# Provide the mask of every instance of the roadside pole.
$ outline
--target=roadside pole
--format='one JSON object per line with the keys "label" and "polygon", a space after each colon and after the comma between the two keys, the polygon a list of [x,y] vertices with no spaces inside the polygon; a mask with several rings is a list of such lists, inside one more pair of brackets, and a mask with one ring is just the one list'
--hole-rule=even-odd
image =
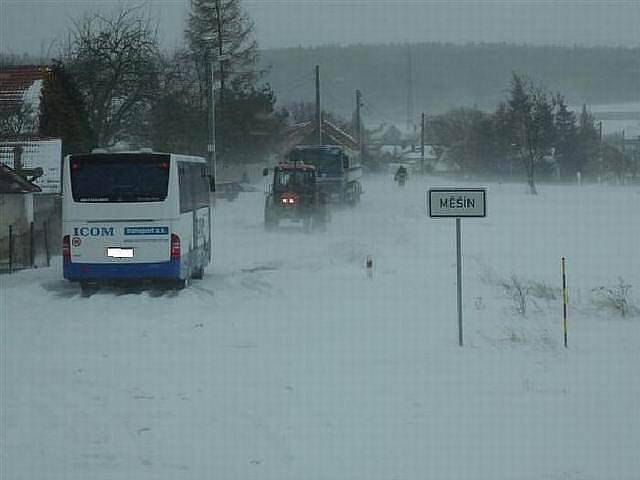
{"label": "roadside pole", "polygon": [[424,111],[421,115],[421,170],[421,174],[424,175],[425,173],[425,114]]}
{"label": "roadside pole", "polygon": [[46,257],[46,266],[50,268],[50,255],[48,239],[48,221],[44,220],[44,245]]}
{"label": "roadside pole", "polygon": [[462,255],[461,232],[461,220],[458,216],[456,219],[456,241],[457,263],[457,301],[458,323],[459,342],[459,346],[463,346],[463,333],[462,310]]}
{"label": "roadside pole", "polygon": [[8,241],[9,245],[9,274],[13,273],[13,250],[14,246],[13,237],[13,226],[9,224],[9,237]]}
{"label": "roadside pole", "polygon": [[31,221],[29,227],[29,254],[30,268],[34,268],[35,264],[35,247],[34,234],[35,230],[34,227],[34,223],[35,222]]}
{"label": "roadside pole", "polygon": [[322,113],[321,109],[320,88],[320,68],[318,64],[315,67],[315,121],[317,129],[317,139],[318,145],[323,145],[322,128]]}
{"label": "roadside pole", "polygon": [[568,294],[567,287],[566,278],[565,257],[561,257],[562,288],[563,312],[563,325],[564,347],[568,349],[567,319],[568,301]]}

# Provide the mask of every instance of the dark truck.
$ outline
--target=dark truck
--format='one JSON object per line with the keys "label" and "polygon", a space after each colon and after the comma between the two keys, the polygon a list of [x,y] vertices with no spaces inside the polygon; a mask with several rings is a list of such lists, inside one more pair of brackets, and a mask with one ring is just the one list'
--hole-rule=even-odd
{"label": "dark truck", "polygon": [[333,145],[301,145],[296,147],[288,154],[287,159],[288,163],[302,163],[315,166],[317,173],[317,183],[326,196],[329,202],[354,205],[359,202],[362,189],[360,181],[362,170],[357,153],[345,147]]}
{"label": "dark truck", "polygon": [[[304,229],[308,232],[314,229],[324,230],[330,219],[330,215],[325,194],[321,191],[317,182],[316,167],[296,162],[294,163],[280,163],[273,170],[273,178],[266,196],[264,213],[265,227],[268,231],[278,227],[280,220],[286,219],[296,222],[302,222]],[[263,174],[268,176],[268,169],[264,168]]]}

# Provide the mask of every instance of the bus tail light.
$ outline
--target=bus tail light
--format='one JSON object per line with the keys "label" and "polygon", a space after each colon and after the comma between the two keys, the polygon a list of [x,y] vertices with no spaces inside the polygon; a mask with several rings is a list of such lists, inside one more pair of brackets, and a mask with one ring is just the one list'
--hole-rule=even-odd
{"label": "bus tail light", "polygon": [[63,263],[71,263],[70,239],[70,235],[65,235],[63,238],[62,245],[62,249]]}
{"label": "bus tail light", "polygon": [[173,233],[172,232],[171,236],[170,257],[172,261],[179,260],[180,260],[181,253],[180,240],[179,236]]}

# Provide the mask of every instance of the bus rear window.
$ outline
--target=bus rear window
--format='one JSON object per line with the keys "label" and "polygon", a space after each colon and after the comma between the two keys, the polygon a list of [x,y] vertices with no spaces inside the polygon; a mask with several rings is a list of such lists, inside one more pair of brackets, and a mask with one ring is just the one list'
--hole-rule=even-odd
{"label": "bus rear window", "polygon": [[70,173],[72,194],[74,201],[79,202],[91,203],[150,202],[164,201],[167,197],[169,176],[170,157],[166,155],[148,154],[93,154],[91,155],[73,155],[70,159]]}

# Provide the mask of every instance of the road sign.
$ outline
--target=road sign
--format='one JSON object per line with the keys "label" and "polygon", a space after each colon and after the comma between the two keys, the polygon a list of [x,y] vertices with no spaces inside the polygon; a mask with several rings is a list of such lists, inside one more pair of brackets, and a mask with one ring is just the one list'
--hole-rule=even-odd
{"label": "road sign", "polygon": [[427,191],[427,209],[431,218],[456,218],[457,290],[458,334],[459,345],[463,347],[462,296],[462,254],[461,217],[486,217],[486,188],[432,188]]}
{"label": "road sign", "polygon": [[486,188],[433,188],[428,190],[427,201],[427,207],[430,217],[435,218],[441,218],[482,217],[486,216]]}

